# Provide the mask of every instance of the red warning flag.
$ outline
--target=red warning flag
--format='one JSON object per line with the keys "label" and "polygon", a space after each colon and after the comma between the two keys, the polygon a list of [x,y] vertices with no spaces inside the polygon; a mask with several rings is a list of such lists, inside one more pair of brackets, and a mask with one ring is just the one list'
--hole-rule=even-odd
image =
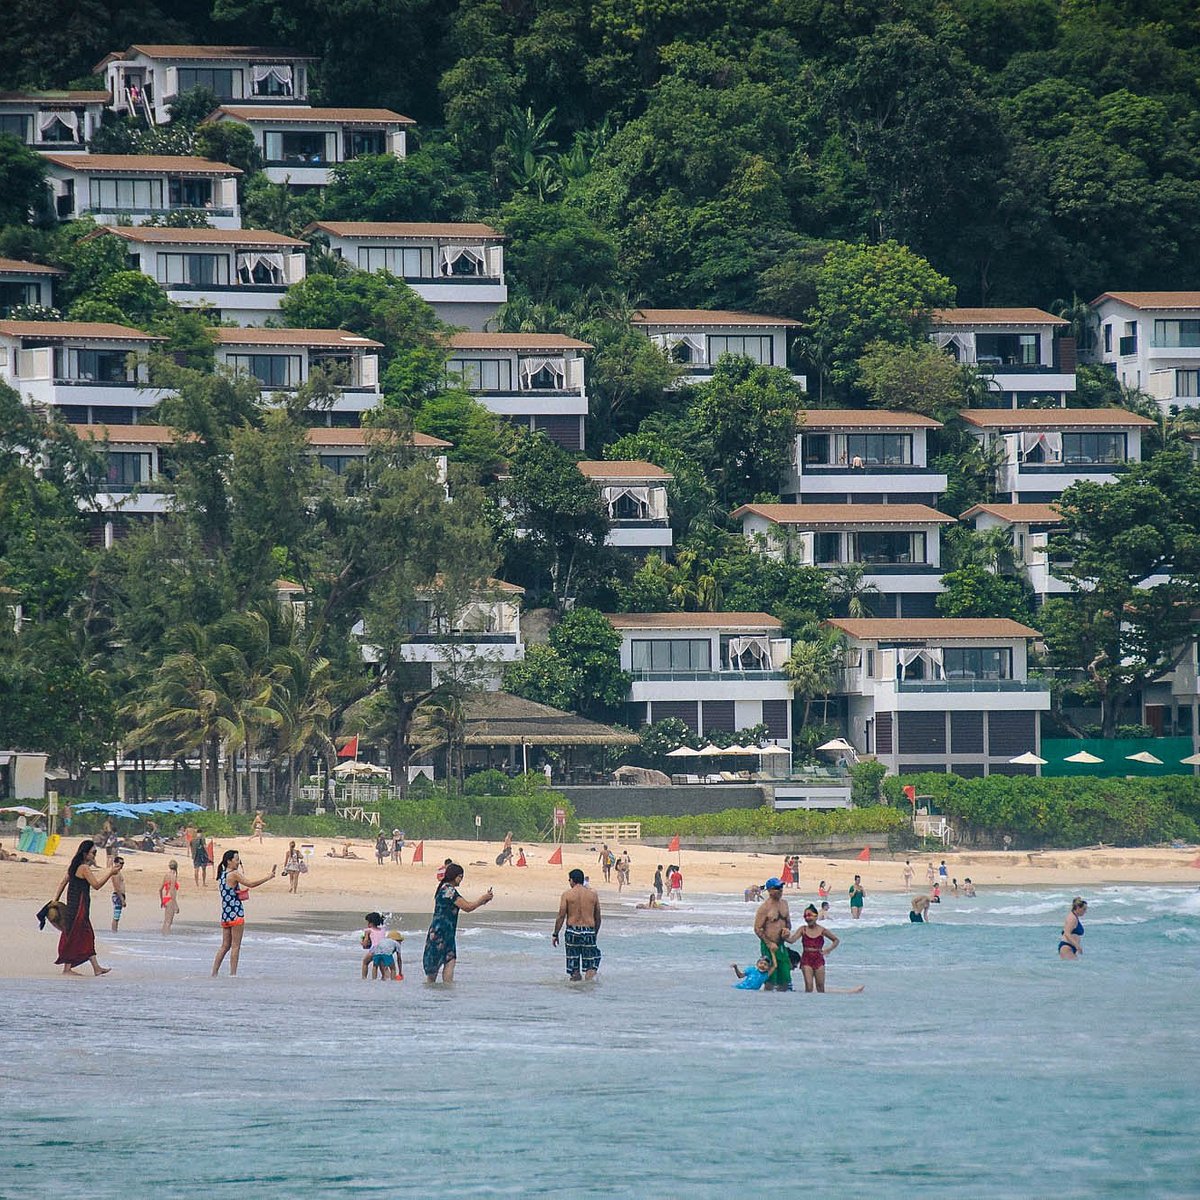
{"label": "red warning flag", "polygon": [[870,847],[864,847],[862,851],[857,856],[857,861],[870,862]]}
{"label": "red warning flag", "polygon": [[679,852],[680,848],[680,839],[678,833],[672,837],[667,848],[669,852]]}
{"label": "red warning flag", "polygon": [[548,864],[555,865],[562,865],[562,851],[561,847],[557,847],[547,860]]}
{"label": "red warning flag", "polygon": [[359,737],[357,734],[350,738],[338,753],[337,757],[357,759],[358,751]]}
{"label": "red warning flag", "polygon": [[916,790],[914,785],[905,785],[902,789],[903,794],[907,797],[911,805],[915,807],[916,795]]}
{"label": "red warning flag", "polygon": [[412,861],[412,864],[423,863],[423,840],[418,842],[414,850]]}
{"label": "red warning flag", "polygon": [[1189,864],[1190,867],[1200,869],[1200,857],[1198,857]]}

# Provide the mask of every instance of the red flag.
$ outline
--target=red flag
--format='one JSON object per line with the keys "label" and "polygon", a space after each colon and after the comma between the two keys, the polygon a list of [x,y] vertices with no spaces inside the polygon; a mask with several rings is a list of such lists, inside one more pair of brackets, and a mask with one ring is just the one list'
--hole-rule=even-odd
{"label": "red flag", "polygon": [[357,758],[359,737],[355,734],[338,753],[338,758]]}
{"label": "red flag", "polygon": [[1200,868],[1200,857],[1198,857],[1189,864],[1190,867],[1195,868]]}
{"label": "red flag", "polygon": [[915,785],[905,785],[902,790],[904,795],[909,799],[911,805],[915,807],[916,795]]}
{"label": "red flag", "polygon": [[667,848],[669,852],[679,852],[680,848],[680,839],[678,833],[672,837]]}
{"label": "red flag", "polygon": [[423,840],[418,842],[414,850],[412,861],[412,864],[423,863]]}
{"label": "red flag", "polygon": [[562,865],[562,851],[561,847],[557,847],[547,860],[548,864],[555,865]]}
{"label": "red flag", "polygon": [[857,856],[858,861],[870,862],[870,847],[864,847],[862,851]]}

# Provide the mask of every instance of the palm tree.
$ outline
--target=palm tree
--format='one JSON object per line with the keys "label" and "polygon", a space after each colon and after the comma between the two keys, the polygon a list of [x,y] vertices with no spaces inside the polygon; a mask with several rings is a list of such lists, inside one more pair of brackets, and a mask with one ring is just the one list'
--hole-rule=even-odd
{"label": "palm tree", "polygon": [[819,697],[827,701],[830,693],[834,690],[843,659],[844,639],[833,629],[812,630],[812,635],[795,641],[790,659],[783,665],[793,694],[804,701],[802,726],[809,725],[812,703]]}
{"label": "palm tree", "polygon": [[276,651],[274,662],[275,707],[281,718],[272,743],[274,754],[286,756],[288,765],[288,813],[292,814],[301,772],[310,753],[319,752],[328,764],[335,758],[335,748],[329,731],[333,712],[331,697],[333,682],[332,666],[328,659],[315,654],[311,645],[294,636],[290,644]]}
{"label": "palm tree", "polygon": [[826,588],[835,611],[844,611],[851,619],[860,619],[872,616],[873,612],[870,601],[880,595],[878,587],[867,581],[865,568],[860,563],[846,563],[835,567],[828,575]]}

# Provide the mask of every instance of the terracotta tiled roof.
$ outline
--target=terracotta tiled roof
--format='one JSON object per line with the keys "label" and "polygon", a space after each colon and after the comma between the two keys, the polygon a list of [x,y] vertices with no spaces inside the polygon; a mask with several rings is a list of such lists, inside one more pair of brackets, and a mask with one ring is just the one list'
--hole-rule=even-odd
{"label": "terracotta tiled roof", "polygon": [[850,524],[902,525],[955,523],[955,519],[923,504],[878,504],[874,503],[852,504],[780,504],[764,503],[743,505],[731,514],[734,519],[749,514],[761,516],[775,524],[814,528],[820,526],[838,526]]}
{"label": "terracotta tiled roof", "polygon": [[[513,595],[525,595],[525,589],[509,582],[490,577],[480,583],[481,591],[495,592]],[[417,587],[418,592],[431,593],[445,586],[445,579],[443,573],[439,573],[434,576],[432,584],[424,588]]]}
{"label": "terracotta tiled roof", "polygon": [[1200,291],[1123,291],[1119,292],[1105,292],[1092,301],[1093,307],[1104,300],[1109,299],[1125,304],[1136,309],[1174,309],[1189,310],[1200,309]]}
{"label": "terracotta tiled roof", "polygon": [[1032,307],[977,307],[973,308],[946,308],[933,310],[930,317],[934,327],[946,326],[1029,325],[1047,325],[1059,327],[1069,325],[1068,321],[1040,309]]}
{"label": "terracotta tiled roof", "polygon": [[490,226],[480,223],[420,222],[366,222],[344,221],[317,221],[309,225],[303,232],[307,233],[317,230],[324,231],[339,237],[354,238],[398,238],[447,237],[474,239],[504,240],[504,235]]}
{"label": "terracotta tiled roof", "polygon": [[[306,430],[306,438],[310,445],[332,447],[365,447],[368,439],[374,431],[371,427],[313,427]],[[408,439],[414,447],[425,449],[448,448],[452,446],[451,442],[419,432],[413,432]]]}
{"label": "terracotta tiled roof", "polygon": [[46,106],[69,105],[100,103],[107,104],[110,99],[109,92],[101,90],[51,90],[6,91],[0,92],[0,103],[16,103],[33,102]]}
{"label": "terracotta tiled roof", "polygon": [[834,619],[825,623],[859,640],[923,640],[991,638],[1029,638],[1042,636],[1039,631],[1007,618],[931,618],[927,619],[890,618],[886,619]]}
{"label": "terracotta tiled roof", "polygon": [[146,173],[165,173],[189,175],[242,175],[241,169],[234,166],[193,156],[101,154],[66,154],[42,153],[41,157],[50,163],[77,171],[88,173],[119,172]]}
{"label": "terracotta tiled roof", "polygon": [[61,275],[66,274],[64,270],[48,265],[4,258],[0,258],[0,275],[5,273]]}
{"label": "terracotta tiled roof", "polygon": [[162,342],[164,338],[151,335],[139,330],[110,323],[96,322],[50,321],[10,321],[0,321],[0,334],[16,337],[50,340],[83,339],[152,342]]}
{"label": "terracotta tiled roof", "polygon": [[171,244],[215,244],[239,246],[257,246],[266,245],[304,248],[307,244],[301,240],[267,230],[247,229],[239,230],[134,226],[103,226],[98,232],[109,233],[132,242]]}
{"label": "terracotta tiled roof", "polygon": [[315,61],[316,57],[291,48],[255,45],[191,45],[169,44],[135,44],[126,51],[109,54],[104,61],[139,53],[151,58],[190,60],[195,59],[253,59],[257,61],[282,60],[294,60]]}
{"label": "terracotta tiled roof", "polygon": [[460,350],[506,350],[533,351],[574,349],[583,350],[592,349],[591,345],[564,335],[548,333],[496,333],[460,332],[452,335],[449,340],[450,348]]}
{"label": "terracotta tiled roof", "polygon": [[1005,431],[1069,428],[1113,428],[1120,427],[1137,428],[1154,427],[1153,420],[1120,408],[1082,409],[979,409],[961,410],[960,415],[967,423],[982,429]]}
{"label": "terracotta tiled roof", "polygon": [[578,468],[588,479],[644,479],[671,480],[673,476],[661,468],[648,462],[637,460],[606,461],[600,460],[584,460],[577,463]]}
{"label": "terracotta tiled roof", "polygon": [[221,105],[213,115],[219,114],[250,122],[293,123],[393,124],[416,125],[413,119],[385,108],[358,108],[263,105]]}
{"label": "terracotta tiled roof", "polygon": [[175,438],[175,431],[169,427],[160,425],[115,425],[93,424],[73,424],[69,427],[81,438],[117,444],[166,445],[172,444]]}
{"label": "terracotta tiled roof", "polygon": [[764,612],[652,612],[648,613],[608,613],[603,615],[616,629],[680,629],[709,628],[754,629],[782,629],[782,621]]}
{"label": "terracotta tiled roof", "polygon": [[682,327],[705,326],[778,326],[797,327],[802,323],[794,319],[778,316],[770,316],[725,310],[652,308],[646,308],[634,313],[631,323],[635,325],[660,325]]}
{"label": "terracotta tiled roof", "polygon": [[215,342],[219,345],[289,345],[323,347],[379,349],[383,343],[340,329],[308,329],[243,327],[239,328],[218,328],[211,331]]}
{"label": "terracotta tiled roof", "polygon": [[1063,518],[1057,506],[1053,504],[1028,503],[997,503],[977,504],[963,513],[960,519],[966,520],[981,514],[987,514],[1010,523],[1061,523]]}
{"label": "terracotta tiled roof", "polygon": [[943,427],[941,423],[929,417],[912,413],[879,409],[862,410],[856,409],[808,409],[799,411],[797,415],[797,425],[810,430],[841,429],[891,429],[895,428],[914,429],[934,429]]}

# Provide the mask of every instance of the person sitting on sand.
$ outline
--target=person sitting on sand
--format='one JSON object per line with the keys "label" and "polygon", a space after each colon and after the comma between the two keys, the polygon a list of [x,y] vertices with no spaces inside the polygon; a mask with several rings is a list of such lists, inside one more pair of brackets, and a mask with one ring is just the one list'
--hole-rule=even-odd
{"label": "person sitting on sand", "polygon": [[372,953],[372,979],[403,981],[401,951],[400,944],[403,940],[403,935],[397,929],[391,929],[377,942]]}
{"label": "person sitting on sand", "polygon": [[18,861],[19,856],[17,854],[4,850],[2,843],[0,843],[0,861]]}
{"label": "person sitting on sand", "polygon": [[769,958],[762,955],[753,966],[748,966],[744,971],[735,963],[731,964],[738,981],[733,985],[735,989],[746,990],[760,990],[768,979],[772,969],[772,964]]}
{"label": "person sitting on sand", "polygon": [[909,916],[910,923],[924,923],[928,921],[929,917],[930,898],[926,896],[919,896],[914,898],[911,904],[911,910]]}

